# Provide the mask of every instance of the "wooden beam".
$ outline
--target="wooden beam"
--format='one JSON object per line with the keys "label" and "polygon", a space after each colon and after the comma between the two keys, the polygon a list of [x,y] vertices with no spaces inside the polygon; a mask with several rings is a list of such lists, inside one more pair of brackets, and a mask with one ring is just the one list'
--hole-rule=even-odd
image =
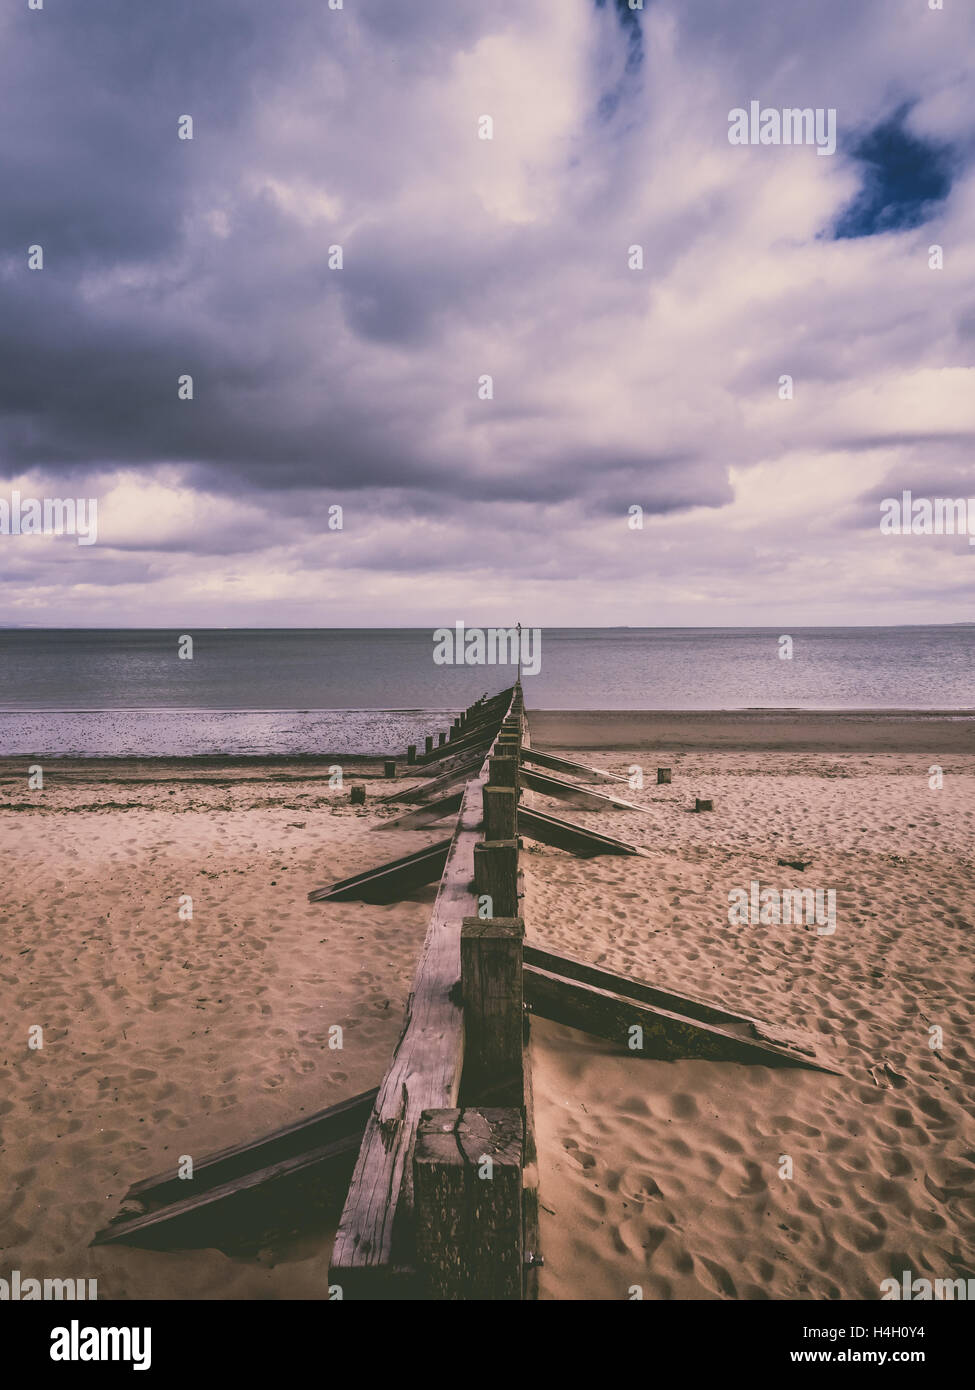
{"label": "wooden beam", "polygon": [[522,761],[557,772],[565,772],[575,777],[579,782],[628,782],[625,777],[568,759],[539,752],[533,749],[522,749]]}
{"label": "wooden beam", "polygon": [[744,1037],[741,1033],[666,1010],[526,964],[524,982],[525,1002],[532,1012],[546,1018],[611,1040],[635,1054],[660,1061],[691,1057],[772,1066],[799,1067],[836,1074],[835,1069],[822,1064],[794,1048]]}
{"label": "wooden beam", "polygon": [[423,828],[459,811],[463,797],[463,787],[412,809],[399,816],[379,821],[371,827],[371,831],[401,830]]}
{"label": "wooden beam", "polygon": [[463,726],[459,720],[455,721],[448,732],[446,744],[428,753],[416,756],[417,763],[428,762],[454,753],[459,746],[466,744],[472,744],[479,740],[489,740],[495,737],[501,723],[501,713],[497,711],[480,712]]}
{"label": "wooden beam", "polygon": [[367,1126],[332,1252],[332,1282],[342,1285],[344,1298],[408,1295],[412,1287],[410,1275],[414,1266],[412,1150],[416,1128],[423,1110],[453,1108],[457,1103],[463,1060],[463,1024],[459,985],[461,921],[477,912],[472,890],[474,846],[480,833],[481,797],[485,769],[468,783],[407,1007],[404,1028]]}
{"label": "wooden beam", "polygon": [[374,804],[382,805],[399,802],[418,805],[435,800],[446,790],[466,781],[479,770],[484,758],[478,755],[469,755],[437,777],[431,778],[414,787],[395,791],[377,800]]}
{"label": "wooden beam", "polygon": [[533,1064],[529,1014],[525,1012],[523,1017],[524,1037],[523,1067],[524,1081],[523,1089],[524,1103],[523,1206],[523,1299],[530,1302],[538,1298],[538,1271],[543,1262],[540,1246],[539,1225],[539,1177],[535,1130]]}
{"label": "wooden beam", "polygon": [[266,1244],[271,1233],[300,1234],[307,1229],[313,1209],[339,1204],[342,1186],[353,1166],[360,1139],[354,1135],[292,1157],[161,1209],[124,1219],[98,1233],[91,1244],[124,1244],[153,1249],[236,1248],[243,1244],[255,1247]]}
{"label": "wooden beam", "polygon": [[518,1107],[425,1110],[419,1126],[413,1163],[417,1219],[417,1255],[423,1291],[434,1300],[521,1300],[523,1269],[522,1167],[523,1163],[523,1117]]}
{"label": "wooden beam", "polygon": [[236,1243],[247,1236],[244,1227],[252,1226],[256,1238],[267,1225],[282,1229],[299,1229],[306,1218],[308,1187],[323,1188],[313,1199],[319,1205],[326,1186],[334,1197],[337,1184],[348,1180],[377,1091],[370,1091],[246,1144],[219,1151],[195,1164],[192,1177],[181,1179],[172,1172],[133,1184],[123,1202],[139,1204],[139,1212],[125,1212],[95,1235],[91,1245],[128,1244],[159,1248],[196,1248],[224,1239]]}
{"label": "wooden beam", "polygon": [[439,878],[446,862],[451,843],[451,839],[444,839],[428,847],[309,893],[308,900],[312,902],[335,901],[363,901],[371,903],[386,903],[400,900],[415,888]]}
{"label": "wooden beam", "polygon": [[564,849],[580,857],[590,857],[604,854],[650,857],[649,851],[615,838],[592,831],[575,823],[520,805],[518,809],[518,833],[527,837],[556,848]]}
{"label": "wooden beam", "polygon": [[494,738],[494,725],[490,723],[471,732],[449,740],[443,747],[439,747],[430,754],[424,754],[416,758],[416,766],[429,765],[461,753],[488,747]]}
{"label": "wooden beam", "polygon": [[202,1158],[194,1164],[192,1180],[181,1179],[171,1172],[141,1180],[130,1187],[124,1201],[137,1201],[148,1209],[155,1209],[170,1202],[185,1198],[189,1180],[195,1192],[217,1186],[270,1165],[350,1136],[361,1136],[379,1090],[374,1088],[246,1143],[227,1147]]}
{"label": "wooden beam", "polygon": [[614,972],[571,956],[526,942],[524,949],[524,963],[568,978],[694,1018],[741,1032],[748,1037],[755,1036],[753,1029],[758,1023],[751,1017],[730,1011],[694,997],[663,990],[636,978]]}
{"label": "wooden beam", "polygon": [[553,798],[565,801],[577,806],[595,809],[614,809],[647,812],[647,808],[604,793],[585,789],[562,779],[522,766],[520,770],[520,781],[525,787]]}

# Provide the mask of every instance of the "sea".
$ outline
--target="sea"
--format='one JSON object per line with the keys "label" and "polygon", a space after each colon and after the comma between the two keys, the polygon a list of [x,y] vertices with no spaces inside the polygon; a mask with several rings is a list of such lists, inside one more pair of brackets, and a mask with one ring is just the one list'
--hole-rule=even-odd
{"label": "sea", "polygon": [[[512,683],[518,671],[511,665],[445,665],[434,662],[434,629],[201,629],[188,633],[165,629],[32,629],[0,628],[0,755],[124,756],[389,754],[447,726],[457,710]],[[893,709],[954,711],[975,709],[975,625],[773,628],[539,628],[537,672],[522,676],[527,708],[559,710],[803,708],[825,710]]]}

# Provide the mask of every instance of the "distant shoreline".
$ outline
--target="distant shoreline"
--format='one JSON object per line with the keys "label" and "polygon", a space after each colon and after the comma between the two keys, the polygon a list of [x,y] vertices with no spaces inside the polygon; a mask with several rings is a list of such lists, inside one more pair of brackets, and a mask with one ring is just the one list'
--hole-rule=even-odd
{"label": "distant shoreline", "polygon": [[975,710],[858,710],[751,709],[747,710],[703,711],[629,710],[590,711],[528,710],[533,745],[541,749],[613,750],[667,749],[676,751],[709,749],[733,751],[947,753],[975,752]]}
{"label": "distant shoreline", "polygon": [[[610,751],[649,750],[681,752],[706,749],[743,752],[890,753],[945,755],[975,752],[975,709],[943,710],[808,710],[789,708],[735,710],[528,710],[533,745],[543,750]],[[0,752],[0,771],[20,769],[34,758],[56,759],[61,767],[101,765],[118,771],[124,764],[176,769],[254,768],[259,766],[301,769],[311,775],[327,776],[329,764],[358,764],[378,768],[386,759],[405,756],[405,747],[386,750],[259,752],[205,751],[159,754],[136,751],[124,753],[83,753],[75,749],[64,753]]]}

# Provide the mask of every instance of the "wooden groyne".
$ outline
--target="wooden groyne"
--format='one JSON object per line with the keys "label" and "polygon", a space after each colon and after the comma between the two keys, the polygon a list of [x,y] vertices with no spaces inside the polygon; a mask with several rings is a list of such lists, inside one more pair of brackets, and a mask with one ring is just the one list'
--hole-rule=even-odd
{"label": "wooden groyne", "polygon": [[394,902],[424,883],[440,881],[397,1045],[380,1087],[289,1127],[198,1162],[191,1191],[170,1172],[129,1188],[125,1210],[94,1243],[133,1243],[161,1249],[223,1243],[274,1230],[295,1231],[345,1191],[324,1298],[533,1299],[539,1270],[538,1175],[532,1094],[530,1016],[534,1014],[616,1042],[627,1054],[665,1060],[687,1057],[834,1071],[818,1054],[756,1020],[525,942],[520,852],[525,838],[583,857],[605,854],[647,858],[650,851],[553,815],[534,804],[540,795],[590,809],[643,809],[592,786],[611,777],[572,760],[533,753],[521,683],[474,703],[443,733],[388,765],[399,782],[378,804],[403,803],[405,813],[371,828],[419,829],[445,822],[436,843],[310,893],[310,901]]}
{"label": "wooden groyne", "polygon": [[[542,794],[589,809],[644,809],[591,787],[612,777],[586,765],[533,753],[520,682],[481,711],[468,711],[444,741],[426,761],[481,743],[482,761],[468,758],[424,786],[389,796],[417,808],[387,825],[425,827],[457,811],[453,836],[431,848],[445,859],[436,902],[407,1007],[404,1029],[369,1118],[334,1245],[329,1282],[346,1298],[529,1299],[535,1296],[539,1265],[537,1165],[532,1098],[529,1016],[532,1012],[632,1047],[635,1028],[645,1040],[638,1050],[649,1059],[686,1056],[832,1071],[812,1054],[768,1033],[756,1020],[526,944],[519,852],[526,837],[584,857],[596,854],[646,856],[649,851],[544,812],[527,803]],[[551,775],[553,771],[580,776],[575,784]]]}
{"label": "wooden groyne", "polygon": [[[522,998],[524,924],[519,914],[518,843],[514,835],[517,788],[516,770],[524,731],[523,695],[518,684],[485,714],[479,711],[458,727],[452,743],[458,750],[488,738],[487,754],[466,784],[398,1044],[368,1120],[333,1249],[330,1281],[346,1297],[520,1298],[529,1295],[537,1241],[531,1201],[525,1201],[525,1173],[535,1174],[534,1139]],[[485,820],[501,838],[485,839]]]}

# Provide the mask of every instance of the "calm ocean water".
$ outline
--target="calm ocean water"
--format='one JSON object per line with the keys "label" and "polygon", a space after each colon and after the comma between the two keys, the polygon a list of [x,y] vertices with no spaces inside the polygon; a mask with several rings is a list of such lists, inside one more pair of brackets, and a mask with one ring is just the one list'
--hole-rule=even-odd
{"label": "calm ocean water", "polygon": [[[0,753],[126,754],[390,752],[444,726],[445,715],[512,681],[514,667],[434,665],[432,630],[197,630],[192,661],[178,659],[179,632],[162,630],[6,630],[0,630]],[[780,629],[542,629],[540,672],[523,677],[528,707],[555,709],[728,709],[756,707],[954,709],[975,707],[975,629],[975,625],[792,629],[793,660],[779,659]]]}

